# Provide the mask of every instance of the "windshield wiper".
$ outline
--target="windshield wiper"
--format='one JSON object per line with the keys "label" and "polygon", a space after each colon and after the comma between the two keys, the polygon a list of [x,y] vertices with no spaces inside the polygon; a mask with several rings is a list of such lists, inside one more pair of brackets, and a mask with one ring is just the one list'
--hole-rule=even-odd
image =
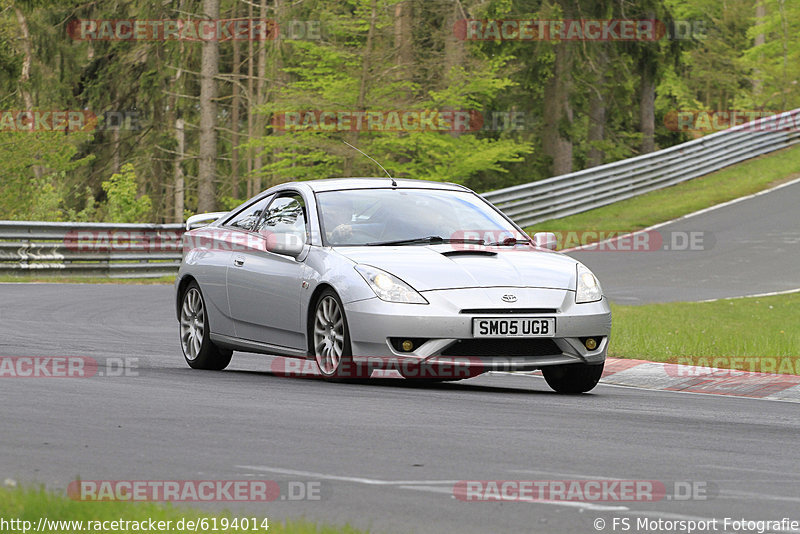
{"label": "windshield wiper", "polygon": [[509,237],[501,241],[495,242],[491,242],[486,244],[487,247],[496,246],[511,246],[519,244],[531,244],[531,241],[527,239],[517,239],[513,237]]}
{"label": "windshield wiper", "polygon": [[485,240],[479,239],[453,238],[443,238],[440,236],[428,236],[424,237],[391,241],[366,243],[367,246],[378,246],[401,245],[426,244],[457,243],[462,243],[483,245]]}

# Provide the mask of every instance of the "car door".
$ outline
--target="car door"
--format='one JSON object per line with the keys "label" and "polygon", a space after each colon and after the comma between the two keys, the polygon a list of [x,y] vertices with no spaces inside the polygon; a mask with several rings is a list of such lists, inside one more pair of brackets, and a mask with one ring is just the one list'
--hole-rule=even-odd
{"label": "car door", "polygon": [[247,235],[254,230],[272,197],[254,200],[231,215],[219,226],[208,226],[185,233],[183,237],[185,254],[187,263],[192,266],[192,273],[200,285],[206,300],[208,317],[213,333],[228,336],[236,336],[230,312],[227,289],[227,271],[235,251],[241,248],[242,244],[247,242]]}
{"label": "car door", "polygon": [[270,244],[276,239],[293,238],[308,242],[308,219],[302,195],[294,190],[277,194],[265,211],[254,230],[248,235],[249,245],[234,253],[227,274],[228,298],[237,338],[297,349],[305,349],[305,336],[300,330],[300,303],[303,262],[290,256],[270,252]]}

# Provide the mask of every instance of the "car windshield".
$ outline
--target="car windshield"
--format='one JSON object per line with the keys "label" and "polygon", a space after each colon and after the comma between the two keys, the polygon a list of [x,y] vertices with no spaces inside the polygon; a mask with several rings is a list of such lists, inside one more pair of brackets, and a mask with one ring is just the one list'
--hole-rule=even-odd
{"label": "car windshield", "polygon": [[512,243],[516,240],[529,240],[500,214],[478,196],[470,192],[421,189],[390,189],[386,188],[321,192],[316,195],[326,244],[333,246],[384,245],[408,245],[453,242],[486,243]]}

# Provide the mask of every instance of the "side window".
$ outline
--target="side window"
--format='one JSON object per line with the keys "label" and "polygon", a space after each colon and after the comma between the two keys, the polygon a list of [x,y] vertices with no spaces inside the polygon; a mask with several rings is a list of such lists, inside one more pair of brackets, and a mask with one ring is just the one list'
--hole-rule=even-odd
{"label": "side window", "polygon": [[255,225],[259,220],[265,208],[272,198],[273,197],[268,197],[247,207],[242,210],[232,218],[227,221],[224,225],[225,226],[231,227],[247,231],[255,231]]}
{"label": "side window", "polygon": [[302,197],[298,194],[277,197],[270,205],[263,218],[259,223],[257,230],[260,233],[267,233],[294,234],[305,243],[306,239],[306,224],[305,205]]}

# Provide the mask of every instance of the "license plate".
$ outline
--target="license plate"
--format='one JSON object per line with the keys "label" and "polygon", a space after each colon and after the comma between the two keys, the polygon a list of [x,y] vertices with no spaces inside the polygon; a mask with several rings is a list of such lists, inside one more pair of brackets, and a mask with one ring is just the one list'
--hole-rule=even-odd
{"label": "license plate", "polygon": [[494,338],[517,337],[553,337],[555,334],[555,318],[473,318],[473,337]]}

